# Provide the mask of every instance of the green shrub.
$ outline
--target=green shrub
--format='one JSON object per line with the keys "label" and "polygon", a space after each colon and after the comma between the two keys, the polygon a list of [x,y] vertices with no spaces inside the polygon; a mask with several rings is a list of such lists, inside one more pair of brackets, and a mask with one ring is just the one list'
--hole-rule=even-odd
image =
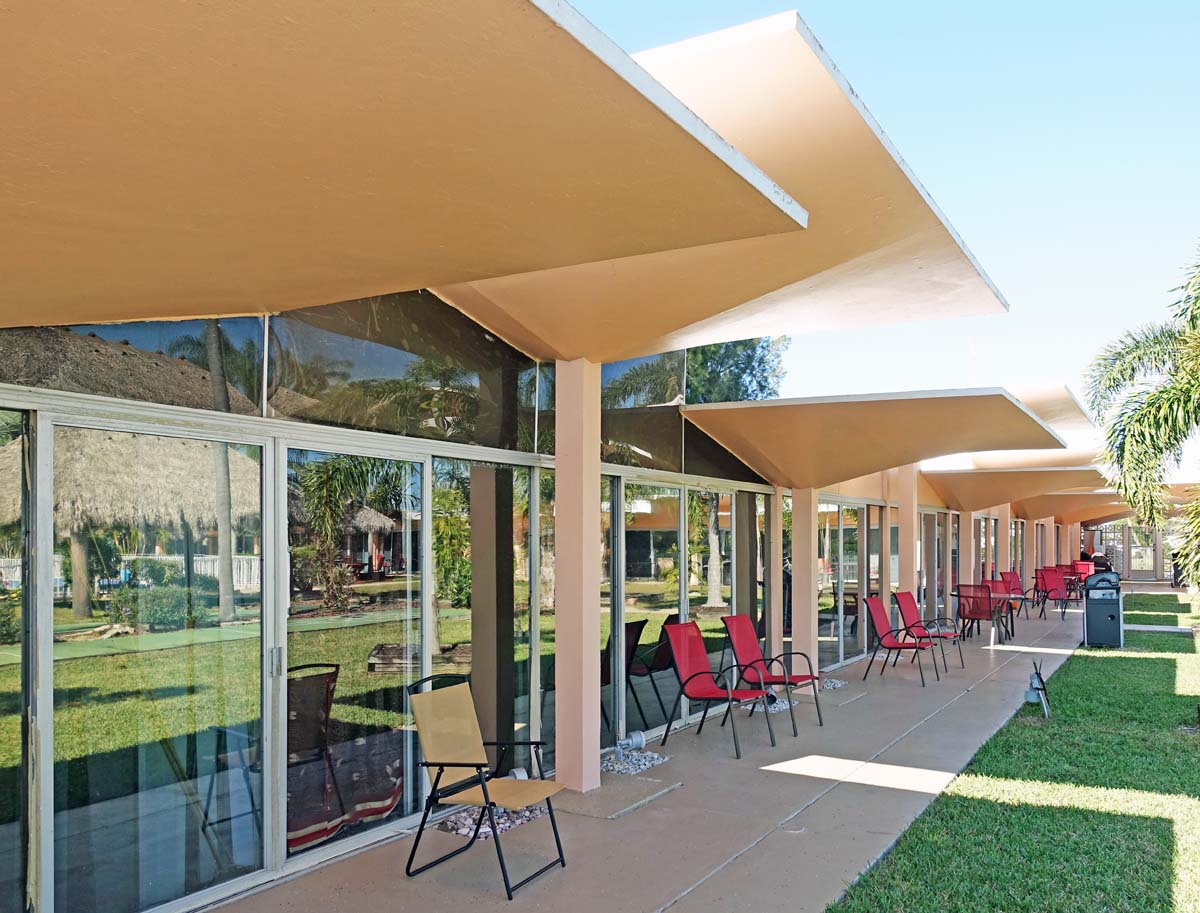
{"label": "green shrub", "polygon": [[183,587],[167,586],[145,588],[126,586],[115,589],[110,593],[107,612],[110,622],[134,625],[144,625],[156,630],[179,630],[194,620],[190,610],[187,590]]}
{"label": "green shrub", "polygon": [[19,642],[21,635],[18,611],[21,598],[21,590],[7,590],[0,586],[0,644],[14,644]]}
{"label": "green shrub", "polygon": [[178,585],[182,582],[184,575],[183,566],[173,561],[148,558],[137,558],[130,562],[129,568],[134,580],[158,586]]}

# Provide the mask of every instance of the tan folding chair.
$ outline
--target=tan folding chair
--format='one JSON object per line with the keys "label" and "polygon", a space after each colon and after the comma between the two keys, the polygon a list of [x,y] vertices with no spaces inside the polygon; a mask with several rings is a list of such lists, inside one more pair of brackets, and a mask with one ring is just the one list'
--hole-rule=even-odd
{"label": "tan folding chair", "polygon": [[[483,742],[469,685],[459,684],[410,696],[410,702],[424,759],[421,763],[430,778],[430,791],[406,867],[406,875],[412,877],[469,849],[477,839],[486,817],[490,826],[508,899],[512,900],[514,891],[556,866],[566,866],[551,799],[563,786],[546,780],[541,755],[542,741]],[[542,802],[546,804],[558,852],[557,858],[515,884],[510,882],[494,814],[495,807],[517,810]],[[434,807],[441,803],[479,807],[480,813],[473,833],[467,844],[415,869],[413,864],[423,832]],[[509,747],[522,746],[533,748],[539,780],[520,780],[499,776],[489,769],[485,746],[497,747],[500,751],[496,769],[501,769]],[[440,782],[448,769],[474,770],[474,774],[444,787]]]}

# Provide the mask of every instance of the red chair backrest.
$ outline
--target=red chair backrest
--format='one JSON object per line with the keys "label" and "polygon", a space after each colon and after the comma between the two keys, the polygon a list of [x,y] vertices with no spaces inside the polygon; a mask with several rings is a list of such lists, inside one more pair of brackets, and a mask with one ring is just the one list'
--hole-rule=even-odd
{"label": "red chair backrest", "polygon": [[760,681],[760,673],[767,671],[767,665],[751,618],[747,615],[731,615],[721,617],[728,634],[736,663],[746,668],[742,669],[745,680],[749,683],[756,684]]}
{"label": "red chair backrest", "polygon": [[1043,568],[1035,569],[1035,589],[1041,592],[1045,592],[1046,588],[1046,582]]}
{"label": "red chair backrest", "polygon": [[898,591],[893,595],[899,609],[903,625],[909,628],[911,633],[918,638],[928,638],[928,632],[923,623],[918,605],[913,593],[906,591]]}
{"label": "red chair backrest", "polygon": [[1059,564],[1054,566],[1054,569],[1058,571],[1061,574],[1073,574],[1073,566],[1068,564]]}
{"label": "red chair backrest", "polygon": [[1049,567],[1044,570],[1044,574],[1047,594],[1049,599],[1065,599],[1067,595],[1066,585],[1062,571],[1060,567],[1050,568]]}
{"label": "red chair backrest", "polygon": [[987,584],[968,584],[960,583],[958,589],[958,597],[959,601],[958,612],[960,618],[971,620],[988,620],[992,619],[990,588]]}
{"label": "red chair backrest", "polygon": [[901,643],[892,632],[889,614],[883,603],[882,597],[876,596],[869,596],[864,599],[867,606],[877,638],[881,646],[887,649],[894,649]]}
{"label": "red chair backrest", "polygon": [[666,632],[671,645],[673,663],[681,684],[699,672],[712,671],[702,634],[696,622],[665,623],[663,628]]}
{"label": "red chair backrest", "polygon": [[1023,595],[1022,583],[1019,572],[1013,571],[1005,571],[1001,573],[1001,578],[1007,586],[1007,592],[1011,595]]}
{"label": "red chair backrest", "polygon": [[1079,576],[1082,580],[1087,578],[1095,573],[1095,564],[1091,561],[1078,560],[1073,562],[1074,573]]}

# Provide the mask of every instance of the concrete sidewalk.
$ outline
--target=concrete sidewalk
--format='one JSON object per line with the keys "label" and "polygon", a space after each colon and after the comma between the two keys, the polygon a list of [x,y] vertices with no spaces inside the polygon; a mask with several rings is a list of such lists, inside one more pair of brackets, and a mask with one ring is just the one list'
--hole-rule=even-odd
{"label": "concrete sidewalk", "polygon": [[[521,909],[561,913],[610,911],[696,913],[753,909],[762,913],[820,911],[885,851],[974,753],[1021,705],[1034,657],[1050,675],[1080,642],[1081,615],[1051,619],[1019,622],[1015,643],[992,649],[984,636],[967,641],[965,671],[949,649],[950,671],[937,683],[926,662],[927,688],[921,688],[916,669],[906,658],[880,678],[877,664],[864,683],[862,663],[832,673],[850,684],[821,696],[826,726],[818,728],[810,700],[796,709],[801,736],[793,739],[786,713],[773,715],[779,746],[771,749],[762,717],[739,718],[744,758],[735,760],[729,733],[712,722],[698,738],[693,728],[673,734],[665,749],[672,759],[647,773],[649,784],[618,777],[588,797],[569,797],[561,804],[577,809],[559,814],[568,867],[544,876],[516,896]],[[506,904],[491,841],[413,880],[402,874],[410,840],[402,837],[228,903],[229,913],[371,913],[401,909],[452,913]],[[552,838],[547,824],[535,821],[504,835],[509,870],[518,878],[552,855]],[[640,789],[660,796],[617,818],[606,817]],[[430,855],[462,840],[436,832],[427,839]]]}

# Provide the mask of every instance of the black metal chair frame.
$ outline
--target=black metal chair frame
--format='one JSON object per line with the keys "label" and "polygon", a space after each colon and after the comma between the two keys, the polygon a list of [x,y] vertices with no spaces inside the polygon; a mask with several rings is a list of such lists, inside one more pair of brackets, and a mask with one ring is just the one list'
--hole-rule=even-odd
{"label": "black metal chair frame", "polygon": [[[962,652],[961,643],[963,636],[952,618],[945,616],[936,616],[930,620],[923,619],[910,627],[922,626],[928,632],[933,634],[927,639],[937,643],[943,659],[943,668],[949,673],[944,647],[944,641],[949,638],[953,645],[957,647],[961,666],[965,671],[965,663]],[[892,600],[898,612],[900,608],[898,595],[893,591]],[[910,637],[915,636],[915,632],[911,632],[905,627],[904,632]],[[936,653],[933,660],[936,674]],[[947,628],[943,627],[942,622],[947,622]],[[952,636],[948,637],[943,635],[943,631]]]}
{"label": "black metal chair frame", "polygon": [[754,688],[763,693],[751,699],[734,700],[733,694],[734,688],[726,677],[727,672],[739,670],[739,681],[745,668],[735,663],[714,672],[710,669],[697,672],[680,681],[680,688],[668,718],[660,744],[665,745],[677,712],[684,697],[691,701],[704,701],[704,706],[696,735],[701,735],[710,707],[714,704],[720,704],[724,700],[720,698],[689,697],[686,693],[688,684],[695,679],[710,676],[718,688],[723,687],[727,693],[725,713],[721,723],[722,728],[728,720],[730,724],[735,748],[735,755],[738,759],[742,758],[736,723],[731,713],[733,707],[745,704],[749,701],[752,705],[762,701],[772,747],[777,745],[770,714],[766,704],[768,692],[764,689]]}
{"label": "black metal chair frame", "polygon": [[[539,780],[546,780],[541,751],[546,743],[542,740],[483,741],[484,747],[499,748],[495,769],[489,769],[487,765],[470,763],[419,762],[419,766],[436,771],[405,868],[407,877],[414,877],[469,850],[478,838],[486,816],[491,831],[508,900],[513,900],[514,892],[555,867],[566,867],[564,852],[551,798],[547,797],[545,801],[557,850],[558,857],[516,883],[511,881],[502,849],[500,834],[495,817],[496,806],[489,796],[487,783],[496,777],[503,767],[508,749],[514,747],[527,747],[532,749],[536,761]],[[452,800],[454,796],[476,786],[480,787],[484,801],[473,832],[467,843],[415,868],[413,866],[421,839],[430,817],[436,805]],[[441,780],[448,769],[474,770],[474,775],[442,787]],[[426,682],[454,674],[440,673],[425,678],[406,686],[410,694]]]}
{"label": "black metal chair frame", "polygon": [[[876,632],[875,646],[863,675],[864,682],[870,671],[871,666],[877,656],[883,639],[892,634],[900,644],[896,647],[885,648],[886,653],[881,666],[880,677],[886,669],[888,660],[891,659],[894,668],[902,652],[910,649],[913,653],[913,658],[917,663],[920,675],[922,687],[927,686],[920,657],[923,650],[928,649],[932,652],[934,644],[932,638],[922,639],[910,630],[910,626],[891,629],[883,633]],[[934,668],[936,680],[941,680],[934,657]],[[896,635],[900,634],[905,635],[904,641]],[[897,655],[892,659],[892,652]]]}

